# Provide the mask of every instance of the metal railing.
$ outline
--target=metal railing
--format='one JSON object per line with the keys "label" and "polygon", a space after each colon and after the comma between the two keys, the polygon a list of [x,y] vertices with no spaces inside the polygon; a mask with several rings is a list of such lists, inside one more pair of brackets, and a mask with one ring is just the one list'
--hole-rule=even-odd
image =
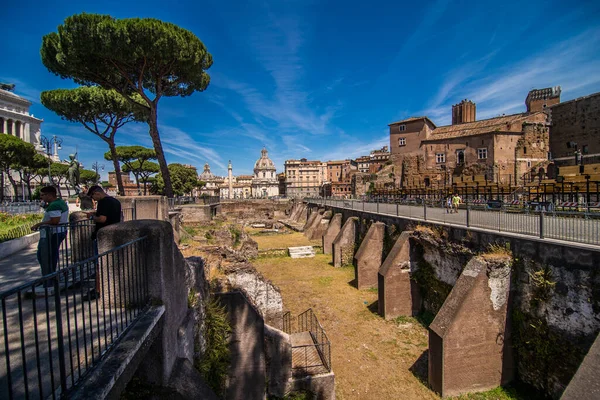
{"label": "metal railing", "polygon": [[[73,263],[45,276],[0,293],[0,398],[67,398],[68,394],[105,355],[149,304],[147,272],[144,253],[146,237],[135,240],[98,255]],[[90,296],[93,278],[98,279],[98,296]]]}
{"label": "metal railing", "polygon": [[352,200],[306,199],[309,203],[340,208],[408,218],[432,222],[493,230],[499,232],[507,232],[552,239],[596,245],[600,245],[600,214],[598,210],[588,208],[583,211],[557,211],[554,206],[551,211],[547,211],[542,207],[537,207],[533,210],[519,205],[512,206],[505,203],[490,204],[490,202],[483,204],[471,202],[461,204],[457,213],[451,212],[445,206],[445,202],[440,200],[409,199],[390,203],[369,202]]}
{"label": "metal railing", "polygon": [[41,203],[38,201],[33,201],[31,202],[20,202],[0,204],[0,212],[12,214],[22,214],[41,213]]}
{"label": "metal railing", "polygon": [[294,338],[292,338],[292,369],[294,375],[307,375],[331,371],[331,345],[325,331],[318,320],[311,308],[297,316],[297,329],[293,330],[291,316],[289,312],[283,314],[283,329],[285,333],[298,335],[300,343],[294,343]]}

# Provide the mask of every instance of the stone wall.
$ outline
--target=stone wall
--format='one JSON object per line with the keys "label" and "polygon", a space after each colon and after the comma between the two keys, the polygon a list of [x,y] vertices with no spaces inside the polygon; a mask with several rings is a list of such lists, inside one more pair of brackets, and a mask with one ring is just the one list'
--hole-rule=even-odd
{"label": "stone wall", "polygon": [[600,93],[594,94],[558,104],[551,107],[550,150],[554,159],[561,158],[566,158],[563,160],[556,160],[557,165],[574,165],[574,153],[576,149],[567,147],[567,143],[572,141],[577,143],[579,150],[585,153],[584,146],[587,146],[588,154],[583,154],[584,158],[586,164],[600,162],[600,142],[597,137],[600,137],[600,118],[598,118],[600,111]]}
{"label": "stone wall", "polygon": [[[558,398],[573,376],[600,331],[600,272],[596,269],[600,262],[600,250],[591,246],[573,244],[563,245],[534,237],[506,236],[490,231],[432,224],[427,222],[414,222],[406,219],[352,210],[332,208],[333,212],[343,214],[343,221],[351,220],[358,225],[357,231],[363,231],[374,222],[383,222],[388,226],[395,225],[399,231],[416,230],[410,239],[410,255],[409,260],[411,279],[419,285],[424,311],[436,314],[443,305],[463,270],[473,256],[486,252],[514,253],[507,323],[511,326],[516,376],[521,380],[553,398]],[[443,344],[434,341],[429,344],[434,348]]]}
{"label": "stone wall", "polygon": [[221,214],[230,219],[242,219],[248,221],[258,221],[272,219],[276,220],[281,219],[285,219],[287,214],[293,205],[290,200],[270,200],[266,199],[230,201],[221,199]]}

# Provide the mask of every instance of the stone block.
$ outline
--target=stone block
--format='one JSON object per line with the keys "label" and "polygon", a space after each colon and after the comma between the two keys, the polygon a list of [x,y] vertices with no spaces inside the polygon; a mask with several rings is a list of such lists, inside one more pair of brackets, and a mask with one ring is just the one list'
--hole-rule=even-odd
{"label": "stone block", "polygon": [[356,270],[355,273],[357,288],[362,289],[377,287],[378,283],[378,272],[382,264],[383,248],[383,241],[385,233],[385,224],[378,222],[374,222],[371,226],[354,257]]}
{"label": "stone block", "polygon": [[333,257],[333,263],[335,267],[339,267],[352,265],[354,256],[356,243],[358,238],[358,217],[352,217],[347,219],[339,233],[334,240],[332,245]]}
{"label": "stone block", "polygon": [[600,364],[600,335],[599,335],[585,357],[583,361],[561,397],[561,400],[577,400],[600,399],[600,380],[598,380],[598,367]]}
{"label": "stone block", "polygon": [[308,258],[313,257],[315,256],[315,252],[313,247],[311,246],[303,246],[299,247],[292,247],[288,248],[288,252],[290,257],[293,258]]}
{"label": "stone block", "polygon": [[324,235],[322,236],[323,250],[323,254],[332,254],[333,250],[333,242],[339,233],[341,229],[342,223],[342,214],[336,213],[331,220]]}
{"label": "stone block", "polygon": [[508,301],[511,278],[511,258],[497,256],[493,258],[473,257],[465,267],[448,297],[429,328],[429,383],[433,390],[445,397],[459,395],[463,393],[486,391],[508,383],[514,375],[511,347],[510,332],[507,328]]}
{"label": "stone block", "polygon": [[391,319],[401,316],[412,316],[419,313],[421,304],[420,299],[420,294],[418,286],[411,278],[412,265],[410,239],[411,232],[405,230],[398,238],[379,270],[378,277],[378,311],[380,315],[386,319]]}
{"label": "stone block", "polygon": [[313,224],[318,215],[318,209],[311,209],[310,212],[310,214],[304,225],[303,230],[304,231],[306,232],[309,227]]}

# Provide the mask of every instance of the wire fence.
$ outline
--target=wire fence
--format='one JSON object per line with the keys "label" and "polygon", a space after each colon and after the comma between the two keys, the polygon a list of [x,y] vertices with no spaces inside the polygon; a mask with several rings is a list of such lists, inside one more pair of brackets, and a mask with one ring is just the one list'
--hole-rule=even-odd
{"label": "wire fence", "polygon": [[371,202],[354,200],[321,199],[306,199],[307,202],[318,205],[361,211],[384,215],[390,215],[438,223],[480,228],[501,232],[508,232],[538,237],[543,239],[547,238],[586,244],[600,245],[600,209],[587,204],[586,207],[572,206],[562,204],[550,206],[546,204],[490,201],[483,202],[475,200],[460,204],[458,208],[448,207],[445,200],[404,199],[391,202]]}
{"label": "wire fence", "polygon": [[[5,362],[0,362],[0,398],[67,398],[69,392],[104,356],[149,304],[144,237],[135,240],[100,254],[75,262],[63,264],[55,271],[37,279],[0,293],[0,359]],[[84,253],[71,252],[71,261]]]}

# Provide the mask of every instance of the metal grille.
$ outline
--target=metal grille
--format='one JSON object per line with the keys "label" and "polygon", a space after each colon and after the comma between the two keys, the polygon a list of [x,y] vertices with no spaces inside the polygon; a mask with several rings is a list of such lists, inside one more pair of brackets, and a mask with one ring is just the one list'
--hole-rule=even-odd
{"label": "metal grille", "polygon": [[292,368],[294,376],[314,375],[331,371],[331,355],[330,342],[325,332],[311,308],[297,316],[297,326],[295,330],[292,326],[292,319],[289,312],[285,313],[283,317],[283,331],[291,335],[292,347]]}

